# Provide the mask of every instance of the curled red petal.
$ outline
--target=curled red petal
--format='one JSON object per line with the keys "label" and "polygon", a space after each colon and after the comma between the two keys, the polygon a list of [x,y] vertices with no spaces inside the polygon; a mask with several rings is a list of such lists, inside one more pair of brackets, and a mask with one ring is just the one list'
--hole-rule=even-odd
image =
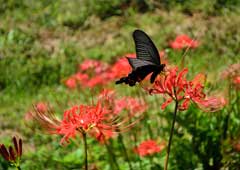
{"label": "curled red petal", "polygon": [[162,104],[161,109],[164,110],[173,100],[174,99],[170,98]]}
{"label": "curled red petal", "polygon": [[17,154],[19,153],[19,149],[16,137],[14,136],[12,140],[13,140],[15,150]]}
{"label": "curled red petal", "polygon": [[19,142],[19,149],[18,156],[21,157],[22,155],[22,139],[20,137]]}
{"label": "curled red petal", "polygon": [[9,147],[10,159],[11,161],[15,161],[16,160],[16,156],[14,150],[12,146]]}
{"label": "curled red petal", "polygon": [[8,151],[5,146],[6,145],[0,144],[0,152],[4,159],[8,161],[10,161],[10,156]]}

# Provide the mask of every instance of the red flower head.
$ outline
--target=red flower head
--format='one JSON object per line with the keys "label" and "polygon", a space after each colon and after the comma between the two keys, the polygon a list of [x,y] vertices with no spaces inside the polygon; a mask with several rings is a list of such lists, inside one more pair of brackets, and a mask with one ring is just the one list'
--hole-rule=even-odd
{"label": "red flower head", "polygon": [[105,69],[106,71],[107,65],[97,60],[85,59],[87,60],[85,60],[79,65],[80,71],[87,71],[91,69],[94,69],[95,74],[96,73],[100,73],[104,71]]}
{"label": "red flower head", "polygon": [[86,82],[89,78],[89,76],[87,74],[78,72],[79,73],[77,73],[74,75],[73,76],[75,79],[76,80],[79,82]]}
{"label": "red flower head", "polygon": [[60,143],[65,144],[63,143],[68,143],[70,138],[74,138],[78,133],[88,133],[96,137],[99,141],[103,141],[103,139],[107,139],[114,134],[119,133],[125,130],[134,124],[129,124],[128,118],[124,118],[122,119],[118,114],[117,118],[116,115],[112,114],[113,112],[108,105],[106,105],[107,98],[103,97],[98,99],[97,105],[77,105],[65,111],[62,119],[57,118],[51,109],[47,109],[50,111],[46,113],[38,112],[35,107],[35,111],[33,117],[49,132],[53,134],[58,134],[63,136],[63,137]]}
{"label": "red flower head", "polygon": [[107,74],[109,79],[111,80],[122,77],[123,76],[128,74],[131,70],[131,68],[129,64],[127,59],[124,57],[125,58],[121,58],[114,63],[113,66],[111,66],[108,72],[108,74]]}
{"label": "red flower head", "polygon": [[237,64],[233,64],[231,65],[221,73],[221,76],[223,79],[227,79],[236,89],[240,89],[240,63],[235,63]]}
{"label": "red flower head", "polygon": [[231,65],[221,73],[221,77],[224,79],[233,79],[238,76],[240,75],[240,63],[235,63],[237,64],[233,64]]}
{"label": "red flower head", "polygon": [[52,132],[57,134],[64,135],[64,136],[61,141],[61,143],[68,142],[70,138],[74,138],[77,132],[80,131],[81,133],[85,133],[95,128],[99,129],[101,132],[101,128],[105,127],[105,125],[101,123],[105,120],[104,116],[107,112],[101,106],[99,102],[96,106],[88,106],[84,105],[74,106],[70,109],[64,112],[64,116],[63,119],[59,125],[54,128],[56,129]]}
{"label": "red flower head", "polygon": [[125,110],[129,111],[130,115],[132,115],[132,116],[137,113],[140,114],[144,112],[147,108],[147,104],[144,101],[140,100],[130,97],[123,97],[123,98],[115,100],[114,113],[117,114],[121,112],[121,111],[125,109]]}
{"label": "red flower head", "polygon": [[195,48],[199,46],[199,42],[196,41],[190,38],[186,35],[181,35],[177,36],[175,40],[172,42],[170,42],[170,47],[174,49],[192,48]]}
{"label": "red flower head", "polygon": [[36,108],[38,112],[46,112],[48,108],[46,103],[42,102],[40,102],[36,104]]}
{"label": "red flower head", "polygon": [[150,94],[163,94],[166,100],[162,105],[162,109],[165,109],[167,105],[169,105],[172,101],[176,101],[177,100],[180,104],[179,109],[181,110],[185,110],[188,108],[190,101],[192,101],[200,106],[209,107],[213,107],[209,110],[213,110],[222,108],[222,102],[217,98],[212,97],[208,99],[204,98],[206,96],[203,91],[204,86],[202,84],[203,79],[205,79],[205,76],[201,74],[197,75],[191,82],[186,79],[186,75],[188,71],[186,68],[181,71],[178,74],[178,68],[172,68],[174,69],[170,69],[166,75],[162,77],[158,80],[156,80],[152,89],[146,89],[148,90]]}
{"label": "red flower head", "polygon": [[69,89],[73,89],[77,87],[77,82],[75,78],[71,76],[71,77],[66,80],[65,84]]}
{"label": "red flower head", "polygon": [[136,153],[140,155],[141,156],[147,156],[152,155],[156,153],[161,152],[165,146],[165,144],[163,143],[159,145],[153,140],[147,140],[143,142],[139,145],[139,146],[134,149]]}
{"label": "red flower head", "polygon": [[240,76],[236,76],[233,80],[233,83],[237,89],[240,89]]}
{"label": "red flower head", "polygon": [[240,142],[237,142],[233,144],[233,148],[238,152],[240,152]]}
{"label": "red flower head", "polygon": [[108,80],[105,73],[101,73],[101,74],[95,76],[90,79],[86,82],[81,82],[86,86],[92,88],[98,85],[103,85],[109,82],[108,81]]}
{"label": "red flower head", "polygon": [[17,138],[15,137],[12,138],[13,144],[13,146],[11,146],[7,149],[4,144],[0,144],[0,154],[2,155],[5,160],[12,164],[16,167],[19,167],[20,161],[22,154],[22,139],[17,140]]}

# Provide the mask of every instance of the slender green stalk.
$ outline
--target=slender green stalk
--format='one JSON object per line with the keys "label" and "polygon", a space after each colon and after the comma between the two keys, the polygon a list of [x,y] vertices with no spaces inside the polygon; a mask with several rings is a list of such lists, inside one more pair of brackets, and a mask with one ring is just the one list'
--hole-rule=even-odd
{"label": "slender green stalk", "polygon": [[119,134],[118,138],[120,143],[121,143],[122,148],[125,158],[126,159],[130,170],[133,170],[132,165],[131,165],[129,157],[124,143],[123,140],[123,138],[121,134]]}
{"label": "slender green stalk", "polygon": [[[223,139],[226,139],[227,137],[228,128],[229,124],[230,115],[232,111],[232,106],[231,104],[228,108],[227,110],[226,108],[227,114],[225,118],[224,117],[223,132]],[[232,80],[229,80],[228,91],[229,101],[232,101],[232,87],[230,81]]]}
{"label": "slender green stalk", "polygon": [[88,170],[88,164],[87,151],[87,144],[86,133],[84,132],[82,132],[84,145],[84,150],[85,154],[84,161],[85,170]]}
{"label": "slender green stalk", "polygon": [[107,144],[105,140],[104,139],[104,144],[110,156],[111,167],[112,166],[114,165],[116,167],[112,169],[116,169],[115,168],[118,170],[120,169],[116,159],[116,157],[113,151],[111,146]]}
{"label": "slender green stalk", "polygon": [[21,170],[20,166],[17,166],[16,168],[17,170]]}
{"label": "slender green stalk", "polygon": [[[136,133],[133,133],[134,145],[135,148],[137,145],[137,137]],[[138,160],[140,169],[143,170],[142,166],[142,162],[140,158],[140,156],[138,156]],[[133,123],[132,122],[130,113],[128,113],[129,119],[129,124]]]}
{"label": "slender green stalk", "polygon": [[167,152],[167,156],[165,160],[164,170],[167,170],[168,168],[168,163],[170,152],[172,140],[174,130],[174,126],[175,124],[176,118],[178,107],[178,102],[176,98],[175,102],[175,106],[174,115],[172,123],[171,132],[170,130],[170,135],[168,143]]}

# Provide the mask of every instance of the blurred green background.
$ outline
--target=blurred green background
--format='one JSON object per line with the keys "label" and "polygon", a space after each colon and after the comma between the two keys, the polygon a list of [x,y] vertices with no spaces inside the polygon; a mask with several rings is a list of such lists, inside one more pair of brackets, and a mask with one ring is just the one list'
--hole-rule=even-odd
{"label": "blurred green background", "polygon": [[[70,104],[80,102],[87,103],[92,95],[91,88],[84,91],[70,91],[63,85],[66,79],[77,71],[77,66],[85,59],[97,59],[111,64],[124,54],[135,52],[133,40],[131,35],[134,29],[141,29],[148,33],[152,38],[159,50],[166,50],[167,58],[170,62],[179,65],[182,53],[169,49],[168,45],[178,34],[186,34],[200,42],[200,46],[187,54],[186,64],[190,71],[189,78],[200,72],[207,74],[210,89],[218,88],[224,90],[226,83],[219,81],[221,72],[229,65],[240,61],[240,0],[234,0],[148,0],[58,0],[54,1],[46,0],[37,1],[33,0],[0,0],[0,138],[0,143],[10,143],[11,135],[17,135],[23,138],[24,144],[23,169],[47,169],[51,170],[58,169],[73,169],[82,165],[83,158],[81,161],[82,151],[81,144],[72,143],[66,147],[60,147],[59,142],[60,137],[47,135],[36,127],[32,128],[25,122],[24,117],[33,104],[39,101],[47,101],[52,103],[60,115]],[[233,156],[225,155],[221,153],[207,153],[208,149],[213,147],[209,146],[202,149],[203,154],[200,156],[193,152],[190,138],[183,138],[179,135],[176,139],[170,169],[205,169],[201,156],[210,155],[208,161],[210,165],[214,160],[214,154],[221,155],[222,167],[226,166],[235,169],[239,168],[239,152]],[[218,140],[219,135],[215,130],[222,117],[220,116],[199,113],[194,107],[181,116],[188,119],[190,113],[195,113],[194,121],[201,119],[199,126],[203,140],[208,139],[220,147],[219,143],[213,141]],[[102,150],[101,146],[94,146],[91,161],[96,163],[99,169],[110,169]],[[137,87],[126,91],[126,86],[118,86],[116,89],[121,96],[136,94]],[[183,123],[183,133],[198,133]],[[234,117],[235,123],[233,129],[235,136],[238,132],[239,119]],[[0,157],[0,169],[7,169],[6,163]],[[115,88],[113,81],[108,87]],[[158,165],[150,168],[161,169]],[[215,148],[218,152],[222,152],[220,148]],[[124,169],[124,160],[120,157]],[[91,139],[90,143],[97,142]],[[146,170],[149,168],[146,162]],[[159,111],[155,110],[153,114]]]}

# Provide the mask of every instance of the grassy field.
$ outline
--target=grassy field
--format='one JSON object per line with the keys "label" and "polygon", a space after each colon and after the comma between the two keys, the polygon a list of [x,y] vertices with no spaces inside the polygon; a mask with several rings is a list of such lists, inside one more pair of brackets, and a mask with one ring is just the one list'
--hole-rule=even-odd
{"label": "grassy field", "polygon": [[[62,116],[64,111],[77,104],[90,104],[92,100],[96,102],[98,94],[104,89],[115,89],[117,98],[128,96],[139,98],[144,98],[148,105],[144,118],[129,131],[109,140],[109,145],[114,152],[120,170],[130,169],[129,162],[134,170],[142,166],[142,170],[149,169],[163,169],[166,149],[156,155],[147,157],[140,157],[132,151],[135,145],[150,138],[167,143],[172,120],[173,104],[162,111],[163,96],[159,95],[148,95],[140,85],[132,87],[125,85],[116,86],[114,81],[93,88],[83,87],[72,89],[66,87],[65,82],[72,75],[78,71],[78,65],[87,59],[99,60],[111,66],[120,58],[127,54],[136,52],[131,33],[136,29],[140,29],[148,33],[156,45],[159,51],[165,50],[164,57],[170,65],[180,66],[184,50],[174,50],[168,45],[177,35],[185,34],[199,42],[199,47],[186,51],[185,66],[189,70],[187,78],[191,79],[199,73],[206,75],[205,90],[207,95],[216,94],[225,98],[228,104],[222,109],[214,113],[207,113],[192,105],[185,111],[179,112],[170,155],[169,169],[184,170],[201,169],[205,170],[227,168],[237,170],[240,166],[240,149],[236,147],[240,140],[239,89],[231,85],[231,81],[222,77],[224,70],[228,69],[230,65],[240,62],[240,14],[238,1],[205,1],[199,5],[197,1],[170,2],[166,1],[147,1],[141,5],[134,0],[121,2],[117,0],[111,2],[97,1],[79,1],[67,0],[55,1],[10,0],[6,2],[1,0],[0,16],[0,143],[11,144],[11,138],[15,135],[23,139],[23,154],[21,162],[21,166],[23,170],[42,169],[54,170],[59,169],[83,169],[84,156],[82,139],[79,135],[66,146],[60,146],[61,136],[47,134],[35,121],[26,119],[26,114],[31,110],[33,105],[40,102],[45,102],[53,106],[58,116]],[[104,144],[100,144],[94,138],[88,137],[89,152],[89,169],[107,170],[112,168],[108,150]],[[8,163],[0,156],[0,169],[8,169]],[[132,137],[137,135],[139,139],[134,143]],[[128,159],[123,151],[125,147]],[[226,130],[226,120],[228,125]]]}

